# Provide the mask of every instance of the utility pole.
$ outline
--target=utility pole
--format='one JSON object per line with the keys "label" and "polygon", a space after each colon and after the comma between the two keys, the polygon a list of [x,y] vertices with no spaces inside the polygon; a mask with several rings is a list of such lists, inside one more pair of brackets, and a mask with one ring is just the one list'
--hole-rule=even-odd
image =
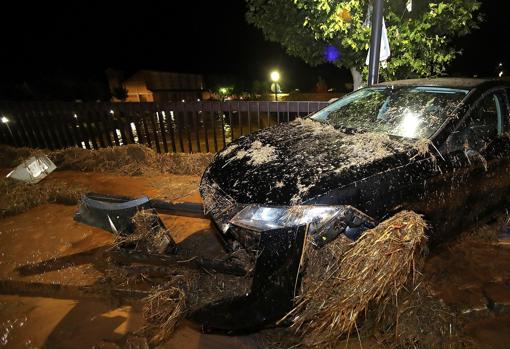
{"label": "utility pole", "polygon": [[378,83],[379,77],[379,65],[380,57],[381,37],[382,31],[383,9],[383,0],[373,0],[373,10],[371,29],[370,53],[369,58],[369,66],[368,85],[371,86]]}

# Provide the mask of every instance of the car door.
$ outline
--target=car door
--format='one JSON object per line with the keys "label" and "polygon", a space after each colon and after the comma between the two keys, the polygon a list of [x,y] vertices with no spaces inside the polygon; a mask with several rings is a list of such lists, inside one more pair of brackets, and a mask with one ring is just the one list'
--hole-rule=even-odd
{"label": "car door", "polygon": [[460,228],[468,228],[498,208],[502,208],[506,205],[510,187],[509,175],[510,141],[507,131],[509,116],[508,98],[505,89],[494,89],[485,93],[474,103],[457,129],[448,138],[446,142],[447,156],[451,164],[452,170],[450,180],[451,187],[449,188],[450,220]]}
{"label": "car door", "polygon": [[509,178],[510,141],[505,131],[508,126],[508,99],[504,89],[493,89],[476,99],[464,113],[442,147],[439,152],[435,152],[435,160],[424,160],[419,163],[411,163],[405,171],[412,179],[402,206],[424,214],[432,227],[429,232],[429,238],[432,243],[440,242],[471,226],[487,214],[504,205],[508,197],[510,187]]}

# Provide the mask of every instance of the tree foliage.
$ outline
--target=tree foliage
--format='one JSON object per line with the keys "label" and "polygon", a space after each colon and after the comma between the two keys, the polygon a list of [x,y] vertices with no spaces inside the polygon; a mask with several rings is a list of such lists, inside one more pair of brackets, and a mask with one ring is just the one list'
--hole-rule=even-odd
{"label": "tree foliage", "polygon": [[[317,65],[327,61],[326,49],[332,46],[339,50],[340,56],[330,63],[340,67],[353,68],[367,75],[368,70],[365,63],[369,46],[371,28],[365,24],[368,9],[371,5],[369,0],[246,0],[248,5],[247,21],[262,30],[267,39],[280,43],[290,54],[301,58],[311,65]],[[394,79],[437,76],[444,73],[448,65],[461,51],[454,46],[454,40],[476,28],[482,19],[479,13],[480,0],[447,0],[441,1],[413,0],[411,13],[406,8],[407,0],[385,0],[384,16],[391,49],[391,56],[381,74],[384,79]]]}

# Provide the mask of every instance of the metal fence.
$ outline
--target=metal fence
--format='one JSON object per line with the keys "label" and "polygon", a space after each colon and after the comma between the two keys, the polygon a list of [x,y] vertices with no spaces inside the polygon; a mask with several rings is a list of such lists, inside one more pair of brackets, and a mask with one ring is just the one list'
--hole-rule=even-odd
{"label": "metal fence", "polygon": [[208,102],[179,102],[162,104],[152,103],[105,103],[31,102],[0,102],[0,143],[12,145],[18,147],[25,146],[37,148],[57,149],[76,146],[91,149],[130,144],[144,144],[159,152],[215,152],[229,144],[233,140],[259,129],[305,116],[328,105],[328,102],[304,101],[275,102],[263,101],[242,101]]}

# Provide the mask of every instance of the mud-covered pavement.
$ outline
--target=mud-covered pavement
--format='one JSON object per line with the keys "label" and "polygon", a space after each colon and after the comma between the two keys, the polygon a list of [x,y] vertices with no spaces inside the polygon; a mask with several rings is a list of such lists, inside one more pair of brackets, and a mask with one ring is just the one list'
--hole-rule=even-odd
{"label": "mud-covered pavement", "polygon": [[[134,301],[121,302],[113,297],[94,297],[86,294],[78,287],[95,287],[104,275],[104,262],[88,258],[76,259],[70,267],[33,273],[20,273],[17,268],[29,264],[97,249],[109,244],[114,240],[110,233],[74,222],[73,217],[76,207],[56,204],[44,204],[17,215],[0,220],[0,279],[23,290],[25,283],[34,282],[67,286],[54,298],[48,297],[44,289],[29,289],[21,295],[7,294],[5,282],[0,288],[0,346],[8,348],[115,348],[119,345],[144,348],[143,340],[132,335],[143,326],[140,303]],[[506,348],[510,340],[510,244],[494,239],[494,232],[501,228],[501,219],[481,228],[479,233],[443,245],[431,252],[425,266],[423,284],[452,309],[462,324],[462,332],[478,348]],[[112,174],[60,171],[52,174],[45,181],[65,181],[73,185],[80,185],[90,191],[131,196],[147,195],[168,200],[200,201],[197,189],[199,178],[195,176],[160,175],[148,177],[129,177]],[[262,348],[262,341],[259,335],[232,337],[201,334],[192,324],[184,323],[162,348]],[[209,220],[160,215],[176,242],[196,243],[192,236],[205,236],[208,248],[213,249],[214,239],[208,238]],[[375,344],[372,339],[362,340],[363,347],[373,348]],[[358,341],[351,338],[350,347],[359,347]]]}

